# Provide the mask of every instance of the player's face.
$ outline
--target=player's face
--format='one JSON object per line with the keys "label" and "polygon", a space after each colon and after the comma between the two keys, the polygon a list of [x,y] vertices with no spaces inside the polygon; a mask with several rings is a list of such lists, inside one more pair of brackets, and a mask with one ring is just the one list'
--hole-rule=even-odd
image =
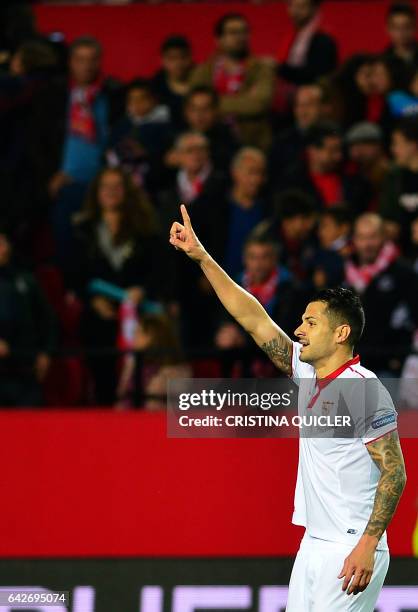
{"label": "player's face", "polygon": [[301,361],[314,365],[320,360],[331,356],[334,352],[337,344],[336,339],[336,330],[331,328],[329,316],[326,313],[327,305],[322,302],[312,302],[307,305],[305,312],[302,317],[302,324],[295,330],[295,334],[302,346],[300,357]]}

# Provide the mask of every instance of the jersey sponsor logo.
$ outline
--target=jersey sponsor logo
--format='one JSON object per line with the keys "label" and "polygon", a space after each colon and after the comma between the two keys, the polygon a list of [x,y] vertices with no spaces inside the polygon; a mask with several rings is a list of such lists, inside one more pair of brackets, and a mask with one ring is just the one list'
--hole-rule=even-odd
{"label": "jersey sponsor logo", "polygon": [[373,421],[371,425],[373,429],[377,429],[384,426],[395,422],[396,418],[395,414],[393,413],[379,418]]}
{"label": "jersey sponsor logo", "polygon": [[351,528],[347,530],[347,533],[350,534],[354,534],[354,535],[358,533],[358,530],[354,529],[351,529]]}

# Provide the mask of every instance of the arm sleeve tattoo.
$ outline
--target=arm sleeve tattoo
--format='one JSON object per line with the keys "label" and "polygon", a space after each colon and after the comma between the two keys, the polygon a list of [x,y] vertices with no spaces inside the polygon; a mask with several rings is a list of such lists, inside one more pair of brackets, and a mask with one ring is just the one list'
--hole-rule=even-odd
{"label": "arm sleeve tattoo", "polygon": [[279,335],[262,344],[261,348],[275,365],[279,369],[289,376],[292,374],[292,344],[288,338]]}
{"label": "arm sleeve tattoo", "polygon": [[406,483],[406,476],[404,462],[399,440],[398,433],[394,431],[375,442],[368,445],[367,449],[371,457],[379,469],[381,473],[375,497],[373,510],[364,533],[373,536],[379,539],[392,519]]}

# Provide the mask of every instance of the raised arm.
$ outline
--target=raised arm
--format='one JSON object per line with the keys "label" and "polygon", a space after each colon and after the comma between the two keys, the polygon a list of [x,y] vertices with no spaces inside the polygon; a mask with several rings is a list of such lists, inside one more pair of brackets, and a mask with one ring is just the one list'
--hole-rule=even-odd
{"label": "raised arm", "polygon": [[272,320],[258,301],[250,294],[231,279],[206,251],[194,232],[186,207],[182,204],[181,211],[184,225],[177,222],[173,223],[170,232],[170,242],[175,248],[184,252],[199,265],[225,308],[248,333],[252,336],[255,341],[264,351],[276,366],[286,374],[291,375],[291,366],[292,344],[290,339],[284,331]]}
{"label": "raised arm", "polygon": [[374,462],[381,472],[375,496],[373,510],[364,532],[357,545],[352,552],[346,559],[339,578],[345,578],[342,587],[348,594],[362,592],[371,581],[374,563],[374,554],[380,539],[390,522],[394,514],[406,483],[406,475],[404,461],[397,431],[392,431],[381,438],[367,445],[367,449]]}

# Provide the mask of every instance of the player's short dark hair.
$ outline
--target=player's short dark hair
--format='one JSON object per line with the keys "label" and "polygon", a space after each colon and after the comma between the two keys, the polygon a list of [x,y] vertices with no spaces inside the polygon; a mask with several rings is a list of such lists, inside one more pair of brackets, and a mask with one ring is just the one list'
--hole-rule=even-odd
{"label": "player's short dark hair", "polygon": [[185,36],[179,35],[171,35],[164,39],[160,48],[160,52],[163,56],[167,52],[171,50],[179,50],[185,53],[191,54],[191,45],[189,41]]}
{"label": "player's short dark hair", "polygon": [[353,290],[346,288],[339,287],[320,290],[312,301],[324,302],[327,306],[327,313],[330,317],[337,325],[346,324],[350,326],[351,332],[348,339],[348,343],[353,346],[358,342],[362,335],[365,324],[365,316],[363,307],[357,294]]}
{"label": "player's short dark hair", "polygon": [[393,132],[398,132],[403,135],[405,139],[409,141],[414,142],[418,145],[418,118],[414,117],[408,117],[401,120],[394,128]]}
{"label": "player's short dark hair", "polygon": [[75,39],[70,45],[69,49],[70,55],[79,48],[85,47],[94,48],[98,56],[102,56],[102,46],[100,42],[94,37],[89,35],[84,35]]}
{"label": "player's short dark hair", "polygon": [[414,6],[408,2],[393,2],[390,6],[387,13],[387,20],[394,16],[401,15],[406,16],[413,20],[416,20],[416,12]]}
{"label": "player's short dark hair", "polygon": [[324,146],[325,139],[331,137],[335,137],[342,138],[342,134],[340,128],[336,122],[324,120],[318,122],[310,127],[307,131],[305,139],[306,144],[313,147],[320,148]]}
{"label": "player's short dark hair", "polygon": [[209,86],[200,85],[202,86],[197,86],[191,89],[187,94],[185,98],[184,104],[185,106],[189,103],[190,99],[197,95],[207,95],[211,100],[212,105],[216,107],[219,105],[219,96],[215,89]]}
{"label": "player's short dark hair", "polygon": [[353,221],[353,217],[352,213],[348,207],[342,204],[341,205],[333,206],[332,208],[324,209],[322,213],[321,212],[321,217],[328,217],[332,218],[335,223],[340,226],[346,224],[351,224]]}
{"label": "player's short dark hair", "polygon": [[215,23],[214,30],[214,34],[216,38],[220,38],[223,35],[226,24],[230,21],[235,21],[239,20],[245,22],[249,29],[249,23],[245,16],[239,13],[230,12],[224,15]]}
{"label": "player's short dark hair", "polygon": [[316,209],[315,203],[312,197],[300,190],[294,189],[289,189],[284,191],[278,196],[275,207],[277,216],[281,219],[291,219],[299,216],[306,217],[311,217],[314,213]]}

